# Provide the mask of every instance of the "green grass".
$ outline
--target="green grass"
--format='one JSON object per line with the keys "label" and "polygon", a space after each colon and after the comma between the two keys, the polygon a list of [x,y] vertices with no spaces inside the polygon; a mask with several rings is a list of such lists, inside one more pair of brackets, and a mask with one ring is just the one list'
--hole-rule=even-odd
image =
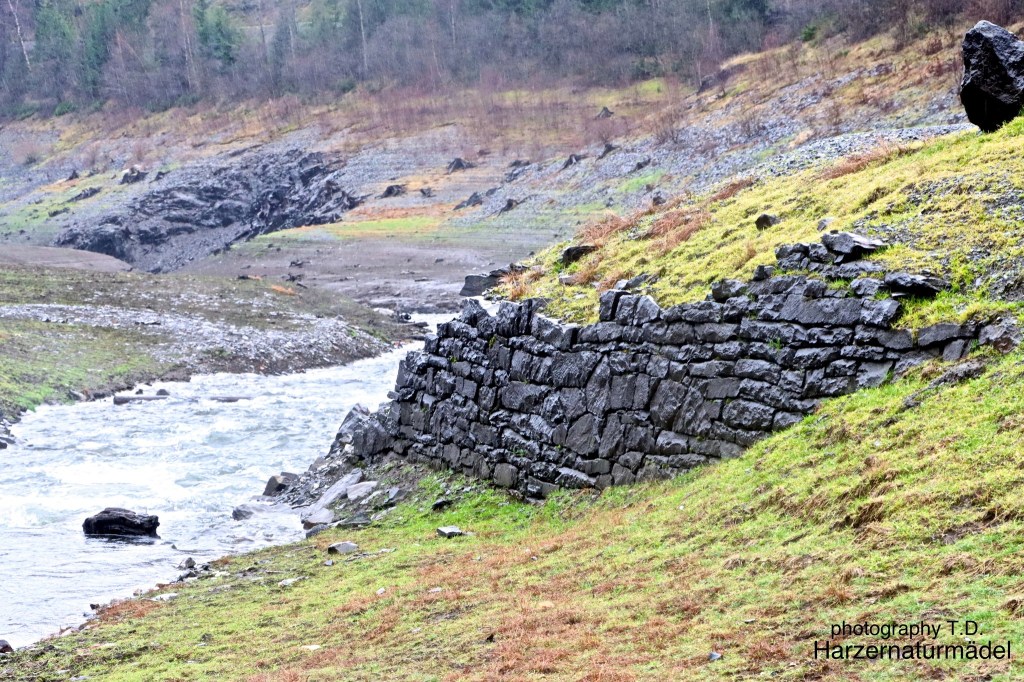
{"label": "green grass", "polygon": [[98,389],[126,388],[141,378],[157,375],[170,368],[151,354],[150,350],[162,337],[137,333],[127,330],[104,329],[71,324],[57,325],[41,321],[0,319],[0,411],[12,415],[47,402],[66,402],[72,400],[72,392],[85,393]]}
{"label": "green grass", "polygon": [[[929,304],[916,317],[921,320],[997,307],[990,302],[1024,285],[1024,233],[1019,196],[1024,190],[1024,163],[1018,154],[1024,119],[1019,119],[993,135],[966,133],[943,138],[916,149],[880,150],[876,157],[830,180],[819,167],[795,175],[763,180],[729,198],[699,197],[653,211],[644,211],[623,222],[619,228],[595,238],[602,249],[569,270],[590,272],[589,282],[611,281],[647,272],[661,277],[651,292],[663,306],[703,299],[711,283],[721,278],[750,278],[756,265],[775,264],[774,249],[783,243],[818,241],[817,223],[827,216],[835,219],[829,229],[852,230],[881,237],[893,245],[875,257],[888,268],[933,273],[953,279],[960,296]],[[589,284],[567,287],[558,283],[557,251],[554,247],[536,257],[546,274],[526,290],[526,295],[552,299],[549,312],[578,322],[595,319],[598,292]],[[781,224],[764,231],[756,230],[753,219],[765,211],[781,216]],[[692,230],[694,215],[703,215]]]}
{"label": "green grass", "polygon": [[[830,402],[802,423],[755,446],[742,457],[663,483],[613,489],[596,498],[589,493],[561,494],[537,508],[477,486],[448,512],[429,512],[445,481],[441,474],[426,479],[418,495],[368,530],[327,535],[223,562],[217,576],[169,589],[180,595],[164,605],[139,599],[120,606],[81,634],[52,640],[0,664],[6,679],[56,680],[82,674],[97,680],[717,680],[724,679],[835,680],[1020,679],[1021,664],[1002,662],[813,662],[813,641],[828,639],[831,623],[977,620],[981,637],[1023,646],[1024,558],[1024,367],[1021,353],[993,359],[986,375],[963,384],[928,389],[940,366],[930,364],[905,380]],[[328,543],[351,538],[371,555],[324,565]],[[433,529],[454,523],[475,535],[442,541]],[[303,579],[284,589],[277,582],[295,576]],[[708,662],[710,650],[724,654],[720,661]],[[963,642],[944,632],[941,643]]]}
{"label": "green grass", "polygon": [[318,239],[326,237],[336,239],[384,238],[396,237],[404,239],[413,238],[421,238],[434,234],[441,223],[441,219],[433,216],[412,215],[404,217],[345,221],[326,225],[303,227],[280,231],[257,238],[254,243],[295,239]]}

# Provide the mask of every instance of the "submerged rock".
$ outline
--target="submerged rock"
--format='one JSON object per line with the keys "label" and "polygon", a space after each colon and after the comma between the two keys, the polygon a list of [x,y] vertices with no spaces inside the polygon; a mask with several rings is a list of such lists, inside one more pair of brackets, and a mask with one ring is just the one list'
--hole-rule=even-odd
{"label": "submerged rock", "polygon": [[986,132],[993,132],[1017,116],[1024,105],[1024,42],[1005,29],[986,21],[981,21],[967,33],[963,42],[964,75],[961,85],[960,98],[969,120]]}
{"label": "submerged rock", "polygon": [[158,537],[156,530],[160,524],[157,516],[140,514],[130,510],[119,508],[106,508],[97,515],[87,518],[83,523],[83,530],[86,535],[116,536],[125,537]]}

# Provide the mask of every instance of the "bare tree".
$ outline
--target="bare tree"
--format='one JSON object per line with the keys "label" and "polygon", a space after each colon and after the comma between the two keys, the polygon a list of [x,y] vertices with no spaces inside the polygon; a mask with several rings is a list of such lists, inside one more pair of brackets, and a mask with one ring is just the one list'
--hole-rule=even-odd
{"label": "bare tree", "polygon": [[12,14],[16,31],[26,66],[30,73],[32,69],[32,66],[22,31],[18,13],[12,0],[8,0],[8,6]]}

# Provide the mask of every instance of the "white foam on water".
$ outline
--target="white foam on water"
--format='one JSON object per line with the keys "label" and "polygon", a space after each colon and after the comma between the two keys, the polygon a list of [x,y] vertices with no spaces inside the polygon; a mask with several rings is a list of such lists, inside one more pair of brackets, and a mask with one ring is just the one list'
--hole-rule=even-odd
{"label": "white foam on water", "polygon": [[[358,403],[375,410],[393,386],[397,365],[413,346],[346,366],[275,377],[223,374],[200,376],[187,383],[161,383],[144,389],[148,396],[163,388],[171,394],[169,399],[116,406],[109,400],[65,406],[44,406],[26,416],[13,429],[18,442],[3,452],[4,467],[0,468],[0,623],[0,637],[19,647],[82,620],[89,604],[129,595],[136,589],[177,577],[176,565],[189,555],[201,562],[227,554],[302,538],[302,527],[296,514],[265,513],[241,523],[231,519],[232,508],[260,494],[268,477],[284,470],[300,473],[329,447],[344,415]],[[108,506],[119,506],[160,516],[160,540],[150,543],[121,543],[83,537],[81,521]],[[246,398],[234,403],[214,402],[212,396],[237,396]],[[447,317],[432,316],[435,323]]]}

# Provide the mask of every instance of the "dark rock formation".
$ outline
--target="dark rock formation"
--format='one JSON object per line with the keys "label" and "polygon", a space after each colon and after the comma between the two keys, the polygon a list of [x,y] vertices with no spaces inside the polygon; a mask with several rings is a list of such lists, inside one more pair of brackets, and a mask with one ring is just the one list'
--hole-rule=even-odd
{"label": "dark rock formation", "polygon": [[407,190],[405,185],[398,184],[394,184],[386,187],[383,193],[378,197],[381,199],[385,199],[397,197],[404,195]]}
{"label": "dark rock formation", "polygon": [[73,196],[67,201],[72,202],[77,202],[85,200],[97,195],[103,190],[97,186],[85,189]]}
{"label": "dark rock formation", "polygon": [[455,172],[467,170],[475,167],[476,165],[461,158],[456,158],[450,162],[446,168],[446,172],[450,174]]}
{"label": "dark rock formation", "polygon": [[755,221],[755,225],[758,230],[766,230],[780,222],[780,217],[770,214],[761,214]]}
{"label": "dark rock formation", "polygon": [[125,185],[128,184],[133,184],[142,181],[147,177],[148,173],[137,166],[132,166],[131,168],[123,172],[119,184]]}
{"label": "dark rock formation", "polygon": [[562,170],[568,169],[570,167],[576,165],[580,163],[588,157],[586,155],[578,154],[570,154],[562,166]]}
{"label": "dark rock formation", "polygon": [[13,648],[6,640],[0,639],[0,654],[5,654],[15,652]]}
{"label": "dark rock formation", "polygon": [[611,118],[615,114],[609,108],[605,106],[606,107],[602,107],[601,111],[597,114],[595,118],[599,120]]}
{"label": "dark rock formation", "polygon": [[601,160],[605,158],[610,154],[620,149],[620,147],[609,142],[605,144],[603,150],[597,158]]}
{"label": "dark rock formation", "polygon": [[637,172],[642,170],[646,168],[651,165],[652,159],[648,157],[636,163],[634,167],[631,172]]}
{"label": "dark rock formation", "polygon": [[505,205],[499,210],[498,215],[502,215],[513,210],[521,204],[524,200],[517,200],[512,198],[508,198]]}
{"label": "dark rock formation", "polygon": [[87,518],[83,523],[83,530],[86,535],[95,536],[143,537],[158,537],[156,530],[160,524],[157,516],[139,514],[133,511],[120,508],[106,508],[97,515]]}
{"label": "dark rock formation", "polygon": [[[876,299],[880,292],[933,283],[930,278],[899,273],[884,280],[877,262],[852,260],[884,244],[853,235],[831,234],[824,244],[790,244],[777,249],[777,268],[761,267],[754,282],[716,282],[709,300],[662,309],[652,298],[612,289],[600,297],[600,322],[585,326],[561,324],[542,315],[543,301],[503,302],[495,316],[468,300],[459,319],[440,325],[421,351],[410,353],[401,365],[390,403],[355,427],[350,457],[356,463],[394,454],[433,466],[445,466],[489,480],[531,498],[541,498],[560,488],[596,488],[670,476],[705,463],[741,454],[745,448],[772,432],[795,424],[825,399],[877,385],[930,358],[960,359],[978,335],[978,324],[941,324],[920,330],[916,341],[909,331],[892,329],[902,304],[894,298]],[[858,287],[833,287],[828,281],[863,280]],[[936,287],[917,289],[915,295],[935,295]],[[789,269],[813,274],[786,274]]]}
{"label": "dark rock formation", "polygon": [[986,132],[993,132],[1017,116],[1024,105],[1024,42],[1005,29],[985,21],[981,21],[966,34],[963,44],[964,74],[960,91],[961,100],[969,120]]}
{"label": "dark rock formation", "polygon": [[460,292],[460,296],[466,297],[481,296],[491,289],[495,288],[501,283],[502,279],[514,271],[522,268],[519,266],[511,266],[507,268],[497,269],[485,274],[471,275],[465,276],[464,285]]}
{"label": "dark rock formation", "polygon": [[589,244],[577,245],[568,247],[562,252],[560,260],[563,265],[567,266],[580,260],[584,257],[597,250],[597,246]]}
{"label": "dark rock formation", "polygon": [[147,185],[147,189],[119,211],[100,217],[93,223],[73,226],[56,237],[56,244],[110,255],[152,272],[172,271],[195,259],[220,251],[236,241],[277,230],[336,222],[347,212],[361,203],[364,198],[354,196],[340,186],[339,172],[320,154],[295,150],[282,154],[251,152],[221,163],[176,172],[172,179]]}
{"label": "dark rock formation", "polygon": [[930,298],[949,287],[949,283],[939,278],[929,276],[909,274],[904,272],[886,274],[884,281],[885,286],[897,297],[910,296]]}
{"label": "dark rock formation", "polygon": [[287,472],[282,472],[276,475],[271,476],[266,485],[263,495],[270,497],[280,495],[293,483],[300,477],[296,474]]}
{"label": "dark rock formation", "polygon": [[461,210],[466,208],[478,206],[484,204],[484,199],[479,192],[473,192],[468,198],[454,207],[454,210]]}

